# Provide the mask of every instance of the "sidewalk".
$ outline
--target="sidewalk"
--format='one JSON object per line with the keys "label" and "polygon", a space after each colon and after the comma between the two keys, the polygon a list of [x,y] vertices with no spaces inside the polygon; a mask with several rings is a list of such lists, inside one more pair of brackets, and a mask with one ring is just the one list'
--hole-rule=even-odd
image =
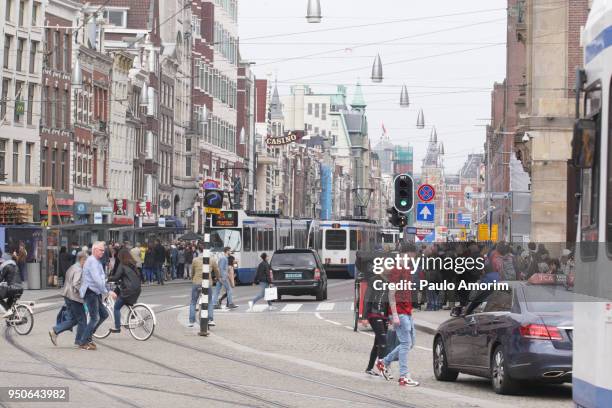
{"label": "sidewalk", "polygon": [[439,325],[452,317],[450,315],[450,310],[428,311],[421,311],[417,310],[413,312],[414,323],[416,329],[429,334],[435,334]]}
{"label": "sidewalk", "polygon": [[[24,290],[23,294],[20,300],[24,301],[28,301],[41,302],[46,300],[55,299],[61,299],[61,288],[49,288],[51,289],[31,290]],[[177,279],[173,281],[164,281],[165,285],[174,285],[187,284],[191,285],[191,280]],[[156,285],[149,286],[143,285],[142,288],[143,292],[145,292],[150,288],[156,287],[159,285],[155,284]]]}

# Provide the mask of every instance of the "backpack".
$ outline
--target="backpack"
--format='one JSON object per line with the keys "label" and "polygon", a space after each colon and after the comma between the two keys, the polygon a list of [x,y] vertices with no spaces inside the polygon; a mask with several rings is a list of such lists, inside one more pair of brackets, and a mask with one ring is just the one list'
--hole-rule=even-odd
{"label": "backpack", "polygon": [[503,257],[501,262],[502,264],[501,272],[502,280],[516,280],[517,278],[516,272],[514,266],[514,262],[512,254],[508,254]]}

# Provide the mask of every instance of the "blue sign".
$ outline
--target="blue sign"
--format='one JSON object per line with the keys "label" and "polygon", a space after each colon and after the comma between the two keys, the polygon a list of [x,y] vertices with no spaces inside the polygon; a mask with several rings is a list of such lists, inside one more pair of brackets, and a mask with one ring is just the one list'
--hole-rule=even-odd
{"label": "blue sign", "polygon": [[88,214],[88,208],[87,203],[80,202],[76,202],[74,205],[75,209],[75,213],[78,215],[83,215]]}
{"label": "blue sign", "polygon": [[417,203],[416,217],[416,221],[421,222],[433,222],[435,218],[435,203]]}
{"label": "blue sign", "polygon": [[470,225],[471,223],[471,214],[468,214],[458,213],[458,224],[463,225]]}
{"label": "blue sign", "polygon": [[206,190],[204,198],[204,206],[210,208],[221,208],[223,203],[223,191],[215,190]]}

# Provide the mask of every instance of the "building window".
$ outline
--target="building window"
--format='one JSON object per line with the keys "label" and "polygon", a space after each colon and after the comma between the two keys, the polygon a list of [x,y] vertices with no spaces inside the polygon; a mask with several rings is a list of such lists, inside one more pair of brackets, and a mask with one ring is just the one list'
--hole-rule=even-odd
{"label": "building window", "polygon": [[186,175],[187,177],[191,177],[192,173],[192,158],[188,156],[187,158],[186,156]]}
{"label": "building window", "polygon": [[25,160],[25,183],[30,185],[31,181],[31,169],[32,159],[33,143],[26,143]]}
{"label": "building window", "polygon": [[51,165],[51,187],[55,189],[56,187],[56,168],[57,154],[57,150],[55,147],[53,150],[52,148]]}
{"label": "building window", "polygon": [[8,99],[9,81],[8,79],[3,79],[2,84],[2,97],[0,103],[0,123],[6,119],[5,116],[6,116]]}
{"label": "building window", "polygon": [[107,20],[109,25],[122,28],[126,28],[126,17],[127,13],[126,10],[116,10],[108,9],[104,11],[103,17]]}
{"label": "building window", "polygon": [[19,182],[18,181],[18,177],[19,171],[18,172],[19,164],[19,153],[21,141],[13,141],[13,154],[12,173],[13,173],[12,177],[12,181],[15,183]]}
{"label": "building window", "polygon": [[6,172],[5,174],[6,166],[6,150],[7,140],[5,139],[0,139],[0,181],[6,181]]}
{"label": "building window", "polygon": [[12,36],[8,35],[5,34],[4,54],[3,67],[5,68],[9,68],[10,48],[11,46]]}
{"label": "building window", "polygon": [[47,179],[47,167],[46,165],[47,161],[48,147],[44,146],[43,146],[41,150],[41,185],[44,186],[48,186]]}
{"label": "building window", "polygon": [[59,31],[55,31],[53,32],[54,38],[53,59],[54,60],[53,67],[57,70],[61,70],[61,58],[59,46],[60,46],[60,33]]}
{"label": "building window", "polygon": [[23,82],[17,80],[15,88],[14,115],[14,123],[21,123],[25,108],[22,95],[23,86]]}
{"label": "building window", "polygon": [[65,71],[70,71],[71,66],[70,59],[69,44],[70,46],[70,38],[69,34],[64,34],[63,43],[64,70]]}
{"label": "building window", "polygon": [[33,73],[35,72],[36,64],[36,55],[38,46],[38,42],[32,40],[31,45],[30,52],[29,69],[29,73]]}
{"label": "building window", "polygon": [[52,127],[56,125],[56,107],[57,95],[58,93],[56,88],[52,88],[51,94],[49,102],[50,102],[50,119],[49,126]]}
{"label": "building window", "polygon": [[60,183],[61,189],[62,191],[66,191],[66,168],[67,156],[67,152],[66,150],[62,150],[61,159],[61,172],[60,177],[61,175]]}
{"label": "building window", "polygon": [[322,120],[326,120],[327,112],[327,106],[326,104],[322,104],[321,107],[321,118]]}
{"label": "building window", "polygon": [[69,91],[65,89],[64,94],[63,105],[63,114],[64,126],[62,127],[66,128],[70,127],[70,113],[69,104],[70,98]]}
{"label": "building window", "polygon": [[32,26],[36,26],[37,24],[38,12],[39,8],[39,4],[35,2],[33,4],[32,12],[32,16],[31,20]]}
{"label": "building window", "polygon": [[41,111],[41,123],[44,127],[48,125],[47,121],[48,119],[47,113],[48,101],[48,87],[44,85],[41,89],[42,91],[42,95],[41,100],[42,98]]}
{"label": "building window", "polygon": [[186,138],[186,152],[191,152],[192,148],[192,139],[190,138]]}
{"label": "building window", "polygon": [[24,26],[25,8],[25,1],[23,0],[21,0],[19,4],[19,10],[18,21],[18,25],[22,27]]}
{"label": "building window", "polygon": [[6,0],[6,9],[5,18],[7,22],[11,22],[12,1],[13,0]]}
{"label": "building window", "polygon": [[315,104],[315,117],[317,117],[318,119],[319,115],[320,106],[319,104]]}
{"label": "building window", "polygon": [[34,106],[33,102],[34,98],[35,86],[34,84],[29,84],[28,86],[27,107],[27,124],[32,126],[33,122],[33,110]]}
{"label": "building window", "polygon": [[18,39],[17,44],[16,65],[16,70],[18,71],[22,71],[23,61],[23,53],[24,49],[25,41],[24,39]]}

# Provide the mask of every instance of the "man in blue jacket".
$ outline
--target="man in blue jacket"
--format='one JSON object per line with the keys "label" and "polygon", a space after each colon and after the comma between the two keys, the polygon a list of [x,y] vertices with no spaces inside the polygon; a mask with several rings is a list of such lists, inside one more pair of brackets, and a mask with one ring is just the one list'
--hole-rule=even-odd
{"label": "man in blue jacket", "polygon": [[218,266],[220,273],[220,278],[217,282],[215,288],[212,305],[216,305],[218,301],[219,295],[221,291],[222,287],[225,287],[227,293],[228,309],[234,309],[238,307],[237,305],[233,304],[233,299],[232,288],[229,279],[228,266],[229,268],[228,258],[230,251],[230,247],[226,247],[223,249],[223,253],[220,257],[218,261]]}
{"label": "man in blue jacket", "polygon": [[105,249],[105,242],[99,241],[92,245],[92,254],[87,259],[83,267],[81,286],[79,291],[88,309],[90,319],[81,336],[77,341],[79,348],[86,350],[96,350],[96,346],[91,339],[97,329],[109,316],[106,308],[103,303],[103,296],[116,296],[114,292],[109,292],[106,286],[106,279],[104,269],[100,260],[104,257]]}

